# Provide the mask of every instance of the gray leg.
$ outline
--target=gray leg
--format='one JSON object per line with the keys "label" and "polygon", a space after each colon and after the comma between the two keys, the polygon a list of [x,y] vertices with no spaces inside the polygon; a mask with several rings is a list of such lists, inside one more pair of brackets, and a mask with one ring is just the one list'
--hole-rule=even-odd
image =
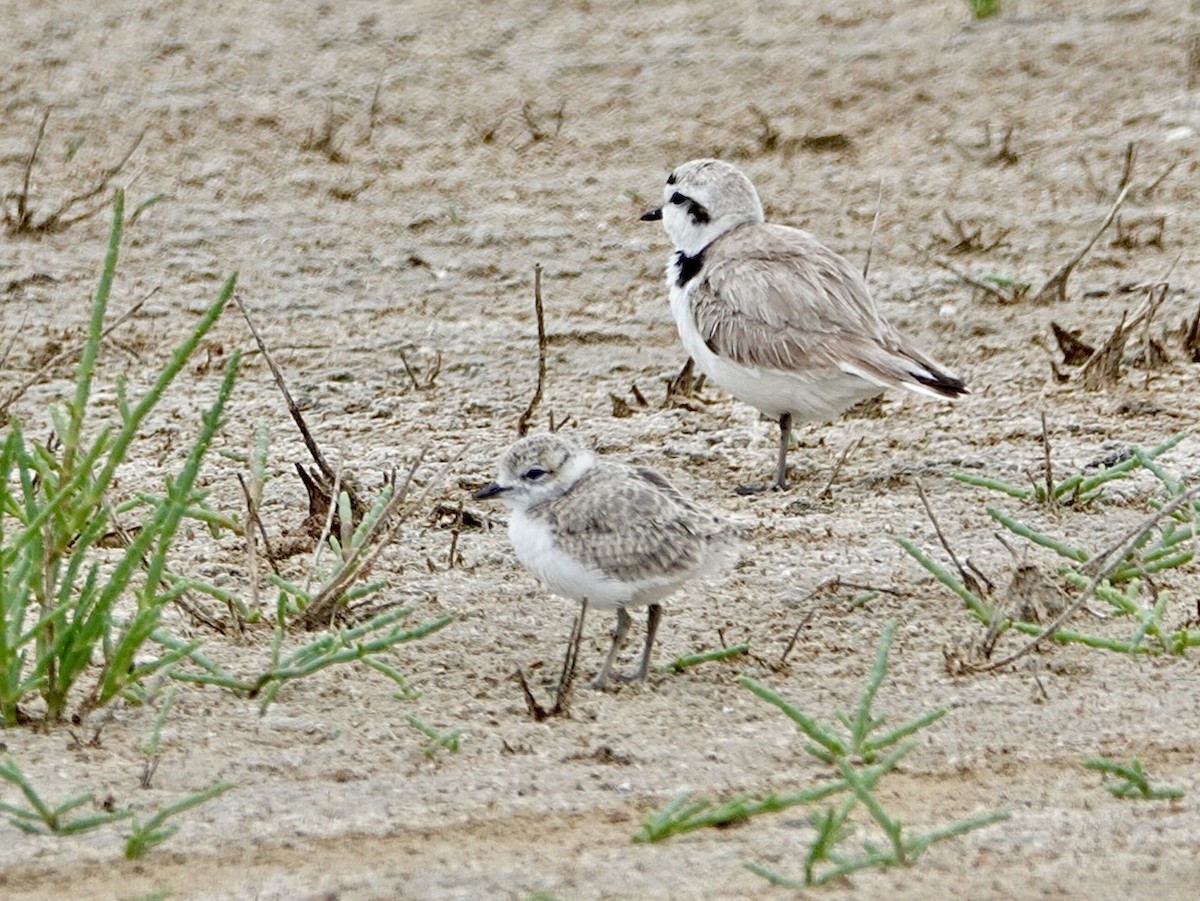
{"label": "gray leg", "polygon": [[592,682],[590,687],[601,690],[606,687],[609,672],[617,656],[627,637],[631,624],[631,618],[623,607],[618,607],[617,612],[617,624],[612,634],[612,643],[609,653],[601,670]]}
{"label": "gray leg", "polygon": [[787,489],[786,472],[788,448],[791,436],[792,418],[790,413],[784,413],[779,420],[780,432],[780,440],[774,489],[783,491]]}
{"label": "gray leg", "polygon": [[631,681],[644,682],[648,674],[652,648],[655,639],[658,626],[662,616],[662,604],[651,604],[648,609],[646,641],[641,662],[639,669]]}

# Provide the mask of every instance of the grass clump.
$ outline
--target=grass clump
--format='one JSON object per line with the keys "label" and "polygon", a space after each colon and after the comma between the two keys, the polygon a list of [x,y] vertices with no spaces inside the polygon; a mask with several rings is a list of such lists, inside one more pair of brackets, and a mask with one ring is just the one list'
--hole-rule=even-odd
{"label": "grass clump", "polygon": [[[118,470],[140,428],[220,315],[233,293],[236,276],[232,276],[143,397],[133,403],[121,378],[117,384],[118,423],[100,429],[94,438],[85,438],[85,427],[108,301],[114,280],[123,227],[124,196],[117,192],[107,255],[92,306],[87,339],[78,363],[73,399],[50,410],[56,436],[44,445],[31,443],[14,417],[0,445],[0,725],[13,726],[29,718],[28,701],[37,696],[43,701],[45,722],[62,721],[77,687],[84,691],[75,713],[84,714],[111,701],[120,692],[177,661],[188,652],[181,648],[148,660],[142,651],[160,624],[162,611],[183,589],[165,563],[183,518],[202,500],[194,486],[205,455],[217,431],[236,376],[239,356],[233,355],[212,406],[206,412],[180,473],[167,481],[162,496],[152,499],[116,564],[105,574],[94,551],[114,527],[108,497]],[[130,594],[137,602],[129,616],[117,616],[116,602]]]}
{"label": "grass clump", "polygon": [[85,793],[55,804],[46,801],[20,769],[12,755],[7,753],[0,761],[0,779],[17,787],[26,800],[28,808],[0,802],[0,811],[8,815],[10,824],[29,835],[46,834],[60,836],[76,835],[116,823],[132,819],[132,827],[125,844],[125,856],[129,859],[139,858],[149,850],[170,838],[179,828],[178,824],[166,823],[170,818],[219,796],[233,787],[232,783],[220,782],[184,798],[157,811],[143,823],[129,809],[105,810],[97,814],[72,816],[79,809],[94,802],[94,793]]}
{"label": "grass clump", "polygon": [[454,618],[446,616],[407,629],[399,623],[413,613],[414,607],[397,608],[383,612],[356,626],[337,629],[285,653],[283,647],[288,634],[288,625],[281,601],[272,640],[270,660],[267,667],[255,676],[244,678],[234,676],[194,648],[167,634],[159,633],[153,637],[169,651],[177,650],[198,669],[175,668],[170,675],[178,681],[217,686],[259,701],[261,711],[265,712],[274,701],[279,690],[287,683],[310,676],[331,666],[358,662],[380,673],[398,685],[406,698],[415,697],[402,674],[381,658],[398,645],[421,639],[448,625]]}
{"label": "grass clump", "polygon": [[1139,760],[1135,758],[1128,765],[1104,759],[1094,758],[1085,761],[1082,766],[1105,775],[1116,777],[1116,781],[1104,783],[1104,788],[1117,798],[1145,800],[1177,800],[1184,797],[1183,790],[1176,788],[1152,788]]}
{"label": "grass clump", "polygon": [[143,822],[135,817],[124,847],[124,856],[131,860],[142,857],[146,852],[167,840],[179,830],[179,824],[166,822],[181,813],[214,799],[234,787],[232,783],[218,782],[198,792],[192,794],[155,812],[150,818]]}
{"label": "grass clump", "polygon": [[[876,787],[917,745],[908,739],[945,715],[944,709],[936,709],[899,726],[885,730],[886,718],[871,712],[875,696],[885,676],[896,623],[891,619],[885,626],[875,661],[853,715],[837,712],[837,725],[820,723],[781,696],[745,676],[738,679],[744,687],[781,710],[808,740],[803,750],[835,771],[837,777],[820,786],[789,794],[771,794],[758,799],[745,794],[720,804],[682,794],[661,810],[648,815],[634,841],[655,842],[702,828],[729,825],[761,814],[838,798],[838,804],[814,811],[809,820],[816,834],[804,854],[802,877],[788,877],[753,861],[746,867],[776,885],[799,889],[820,885],[866,868],[911,864],[932,844],[1008,819],[1006,812],[996,812],[916,835],[888,813],[879,800]],[[858,849],[848,848],[856,827],[861,824],[884,837],[885,843],[864,839]]]}
{"label": "grass clump", "polygon": [[966,3],[974,19],[981,20],[998,15],[1002,9],[1002,0],[965,0]]}
{"label": "grass clump", "polygon": [[[1165,624],[1173,594],[1161,581],[1162,576],[1189,564],[1195,559],[1200,503],[1195,499],[1200,487],[1189,488],[1157,463],[1157,458],[1180,443],[1187,435],[1183,432],[1150,449],[1134,448],[1101,472],[1054,481],[1047,470],[1046,484],[1025,488],[986,478],[956,474],[957,480],[1030,503],[1054,507],[1061,516],[1076,511],[1081,515],[1103,496],[1109,484],[1146,471],[1158,481],[1159,491],[1148,502],[1150,511],[1146,519],[1107,549],[1091,550],[1031,525],[1021,517],[994,506],[985,507],[987,514],[1011,536],[1054,553],[1061,561],[1054,571],[1057,581],[1048,575],[1044,581],[1054,595],[1070,602],[1049,624],[1030,620],[1030,610],[1010,601],[1019,595],[1016,577],[1033,566],[1021,565],[1006,596],[995,596],[991,585],[984,586],[962,566],[942,535],[943,545],[958,569],[957,575],[938,563],[909,540],[899,539],[899,543],[917,562],[964,602],[969,614],[990,631],[985,656],[1001,635],[1009,630],[1035,637],[1035,643],[1045,639],[1132,654],[1181,654],[1200,643],[1200,631],[1186,624],[1174,629]],[[1092,597],[1105,604],[1108,619],[1132,624],[1124,635],[1103,635],[1063,628],[1066,621]],[[1015,660],[1015,656],[981,667],[968,663],[967,668],[993,668]]]}
{"label": "grass clump", "polygon": [[129,818],[131,814],[128,810],[110,811],[90,815],[70,816],[85,805],[94,801],[94,794],[86,793],[55,804],[45,801],[20,769],[14,757],[7,753],[0,761],[0,778],[18,788],[29,806],[23,807],[0,802],[0,812],[7,814],[11,825],[28,834],[51,834],[61,836],[78,834]]}

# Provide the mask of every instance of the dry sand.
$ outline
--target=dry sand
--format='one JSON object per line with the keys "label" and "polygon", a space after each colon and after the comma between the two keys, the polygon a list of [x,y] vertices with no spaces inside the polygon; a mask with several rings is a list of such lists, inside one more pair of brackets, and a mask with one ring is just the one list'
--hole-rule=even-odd
{"label": "dry sand", "polygon": [[[979,641],[980,628],[895,542],[905,536],[944,560],[915,491],[920,477],[952,543],[1003,590],[1016,566],[984,508],[991,503],[1096,553],[1145,515],[1154,481],[1137,478],[1089,510],[1042,511],[950,480],[960,470],[1022,483],[1042,475],[1041,413],[1047,414],[1056,473],[1071,473],[1131,445],[1150,446],[1198,422],[1197,365],[1177,349],[1150,382],[1136,369],[1099,392],[1053,378],[1052,320],[1099,343],[1168,271],[1171,288],[1153,328],[1174,328],[1196,313],[1200,275],[1200,95],[1187,48],[1200,14],[1183,3],[1025,2],[996,20],[972,24],[963,2],[655,3],[486,3],[4,2],[0,2],[0,188],[15,190],[43,108],[53,109],[31,194],[39,210],[84,187],[147,129],[119,183],[133,205],[165,193],[127,232],[112,315],[160,288],[102,354],[97,414],[112,414],[118,372],[142,391],[231,271],[325,449],[369,483],[430,447],[422,482],[466,451],[380,564],[388,601],[415,602],[419,621],[452,613],[451,627],[397,654],[420,699],[396,700],[391,684],[365,668],[332,670],[284,688],[268,712],[219,690],[180,689],[152,790],[138,785],[155,711],[121,704],[80,729],[7,730],[0,739],[52,799],[87,790],[144,814],[220,779],[237,788],[180,818],[181,832],[137,862],[124,861],[116,827],[71,839],[29,838],[0,823],[0,896],[7,898],[339,898],[753,898],[782,895],[741,866],[749,858],[797,875],[811,834],[799,809],[650,846],[630,842],[644,815],[686,789],[714,798],[803,788],[827,778],[786,719],[733,681],[743,671],[823,718],[855,704],[887,617],[899,619],[890,675],[875,703],[894,723],[941,705],[949,711],[879,792],[889,811],[917,830],[1003,808],[1010,821],[934,847],[914,868],[866,872],[819,893],[829,898],[1195,898],[1200,881],[1200,681],[1195,658],[1134,658],[1077,647],[1052,647],[992,674],[952,676],[943,653]],[[869,282],[888,316],[966,378],[973,393],[953,406],[888,395],[881,417],[798,429],[793,491],[743,499],[732,488],[770,476],[775,427],[711,387],[695,410],[660,408],[665,382],[683,363],[660,274],[669,248],[659,227],[639,222],[675,163],[713,153],[736,161],[755,180],[771,218],[807,227],[854,261],[865,258],[879,207]],[[748,640],[754,655],[611,693],[580,692],[569,717],[534,723],[512,674],[521,667],[546,696],[575,612],[518,568],[501,525],[462,533],[459,565],[447,568],[450,528],[427,517],[438,503],[490,514],[467,494],[487,480],[533,390],[535,367],[533,264],[542,263],[551,355],[542,412],[605,454],[654,466],[706,502],[754,523],[755,552],[722,579],[679,597],[662,624],[658,660]],[[4,392],[81,334],[108,232],[107,213],[43,239],[0,236],[0,347],[14,341],[0,380]],[[176,469],[232,349],[253,349],[244,321],[231,310],[145,429],[116,490],[150,489]],[[245,453],[259,422],[271,428],[271,475],[263,515],[273,535],[298,524],[306,502],[291,465],[306,455],[261,357],[248,355],[218,445]],[[1128,144],[1137,142],[1133,191],[1115,223],[1071,277],[1064,303],[1002,303],[937,266],[931,253],[970,273],[1040,284],[1089,240],[1113,201]],[[179,540],[175,568],[251,596],[241,541],[192,529]],[[1156,781],[1188,792],[1178,804],[1117,801],[1080,763],[1088,757],[1139,758]],[[260,672],[270,650],[267,630],[233,643],[173,612],[169,624],[239,675]],[[48,432],[47,406],[73,384],[64,365],[27,392],[15,409],[32,436]],[[1194,620],[1200,585],[1193,567],[1162,575],[1172,629]],[[203,476],[215,507],[242,510],[234,460],[213,455]],[[426,759],[405,714],[464,733],[461,753]],[[859,607],[853,589],[810,594],[832,576],[895,590]],[[1196,478],[1200,455],[1192,437],[1162,459],[1171,473]],[[601,662],[608,624],[592,616],[581,654],[585,670]],[[946,213],[988,249],[949,255],[957,240]],[[614,419],[611,393],[634,405],[634,383],[651,405]],[[1134,626],[1081,619],[1079,628],[1128,636]],[[826,498],[819,496],[844,449],[860,439]],[[1028,546],[1023,561],[1052,571],[1056,557]],[[303,580],[309,561],[295,557],[284,573]],[[787,668],[774,665],[802,622]]]}

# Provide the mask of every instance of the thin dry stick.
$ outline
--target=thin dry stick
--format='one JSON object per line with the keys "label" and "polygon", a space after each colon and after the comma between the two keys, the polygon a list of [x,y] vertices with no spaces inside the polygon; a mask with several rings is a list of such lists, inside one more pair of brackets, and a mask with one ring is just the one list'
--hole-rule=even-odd
{"label": "thin dry stick", "polygon": [[14,330],[5,347],[3,353],[0,353],[0,370],[4,369],[17,339],[24,329],[28,321],[28,313],[27,311],[19,326]]}
{"label": "thin dry stick", "polygon": [[542,399],[546,370],[547,347],[541,286],[542,267],[540,263],[534,266],[535,281],[534,286],[534,294],[538,339],[538,368],[536,388],[529,405],[519,419],[517,425],[517,436],[524,437],[528,432],[530,423]]}
{"label": "thin dry stick", "polygon": [[519,668],[514,675],[522,689],[529,713],[535,721],[540,722],[551,717],[569,715],[569,703],[574,684],[578,657],[582,639],[584,621],[588,605],[587,599],[582,602],[578,618],[574,621],[565,656],[553,707],[548,710],[539,703],[528,683],[523,671]]}
{"label": "thin dry stick", "polygon": [[1092,564],[1111,557],[1111,561],[1092,578],[1083,594],[1063,611],[1059,616],[1038,635],[1017,651],[1005,658],[981,666],[964,664],[965,668],[977,672],[986,672],[1011,664],[1032,651],[1047,638],[1051,636],[1092,597],[1095,591],[1140,544],[1159,521],[1175,512],[1200,491],[1200,484],[1185,492],[1151,516],[1131,533],[1132,537],[1115,545],[1092,561]]}
{"label": "thin dry stick", "polygon": [[247,501],[249,521],[247,523],[247,532],[252,528],[256,528],[264,544],[264,554],[276,576],[282,574],[275,559],[270,540],[261,517],[258,511],[258,501],[255,496],[260,496],[261,489],[256,482],[252,490],[247,484],[239,472],[238,477]]}
{"label": "thin dry stick", "polygon": [[106,171],[92,188],[68,198],[42,221],[35,228],[40,231],[52,231],[63,230],[71,225],[91,217],[104,207],[104,203],[70,218],[63,218],[72,207],[92,199],[101,193],[115,176],[123,169],[144,138],[148,129],[143,129],[120,160]]}
{"label": "thin dry stick", "polygon": [[1066,300],[1066,283],[1073,269],[1082,261],[1109,226],[1128,196],[1132,186],[1132,183],[1125,183],[1101,224],[1092,237],[1078,253],[1058,270],[1032,298],[1033,303],[1047,303]]}
{"label": "thin dry stick", "polygon": [[33,146],[24,168],[21,194],[17,198],[17,214],[15,224],[16,230],[25,230],[32,215],[28,212],[28,202],[31,173],[38,154],[50,113],[50,108],[46,108],[38,129]]}
{"label": "thin dry stick", "polygon": [[[845,588],[861,591],[873,591],[890,594],[899,597],[904,593],[894,588],[881,587],[845,581],[838,574],[821,582],[806,595],[792,606],[798,606],[805,603],[819,594],[839,588]],[[817,605],[807,613],[796,628],[791,638],[781,654],[778,665],[783,666],[794,647],[802,630],[812,619],[823,605]]]}
{"label": "thin dry stick", "polygon": [[856,441],[846,447],[835,464],[825,485],[822,490],[818,495],[818,499],[827,500],[832,498],[832,487],[839,473],[851,454],[862,446],[865,438],[861,437]]}
{"label": "thin dry stick", "polygon": [[1143,361],[1145,369],[1144,382],[1144,387],[1149,389],[1153,367],[1151,328],[1153,319],[1162,303],[1166,298],[1170,285],[1164,281],[1151,287],[1148,294],[1148,308],[1143,331]]}
{"label": "thin dry stick", "polygon": [[555,715],[567,714],[574,684],[580,647],[582,642],[584,622],[589,603],[585,598],[581,604],[579,616],[574,622],[565,657],[554,704],[551,713]]}
{"label": "thin dry stick", "polygon": [[[1161,278],[1146,286],[1146,294],[1142,301],[1124,325],[1126,333],[1130,331],[1152,319],[1169,290],[1169,280],[1174,269],[1182,257],[1182,252],[1174,259]],[[1161,291],[1162,297],[1156,296]]]}
{"label": "thin dry stick", "polygon": [[868,246],[863,265],[862,274],[865,279],[868,274],[875,240],[881,217],[881,211],[883,187],[883,179],[880,177],[878,188],[877,203],[870,234]]}
{"label": "thin dry stick", "polygon": [[1141,199],[1148,199],[1161,184],[1174,170],[1178,165],[1180,161],[1178,159],[1171,162],[1158,177],[1153,180],[1145,187],[1139,190],[1138,194]]}
{"label": "thin dry stick", "polygon": [[[292,417],[300,431],[305,444],[321,472],[330,484],[336,480],[336,474],[325,459],[287,387],[281,372],[267,348],[248,311],[239,294],[235,292],[233,299],[242,313],[260,350],[263,355],[284,398]],[[336,504],[336,493],[332,500]]]}
{"label": "thin dry stick", "polygon": [[330,499],[321,533],[319,535],[313,548],[313,558],[306,578],[305,591],[309,590],[313,578],[318,569],[321,557],[332,529],[333,521],[336,515],[338,498],[340,494],[342,470],[340,464],[334,476]]}
{"label": "thin dry stick", "polygon": [[808,611],[797,626],[781,654],[778,663],[779,667],[785,666],[787,658],[790,654],[797,642],[800,634],[804,627],[816,616],[817,608],[813,608]]}
{"label": "thin dry stick", "polygon": [[1119,192],[1125,189],[1130,183],[1132,179],[1136,157],[1136,141],[1129,141],[1126,146],[1123,157],[1123,162],[1122,171],[1117,186],[1117,191]]}
{"label": "thin dry stick", "polygon": [[373,138],[373,134],[377,126],[378,122],[380,107],[380,97],[384,79],[384,73],[381,73],[376,82],[368,112],[367,134],[365,143],[369,144]]}
{"label": "thin dry stick", "polygon": [[1046,503],[1053,503],[1055,496],[1050,444],[1045,411],[1043,410],[1040,414],[1043,448],[1044,468]]}
{"label": "thin dry stick", "polygon": [[399,353],[401,361],[408,376],[415,390],[420,390],[421,387],[418,381],[416,374],[409,363],[406,356],[402,350]]}
{"label": "thin dry stick", "polygon": [[541,706],[534,695],[522,670],[518,669],[515,674],[524,696],[527,706],[528,711],[535,721],[539,722],[548,718],[551,714]]}
{"label": "thin dry stick", "polygon": [[954,275],[965,283],[995,297],[1001,302],[1006,304],[1015,302],[1016,298],[1012,293],[1006,293],[994,285],[988,283],[975,278],[943,258],[924,253],[930,261]]}
{"label": "thin dry stick", "polygon": [[974,578],[964,567],[960,562],[941,529],[940,525],[933,511],[920,479],[916,479],[915,482],[919,497],[932,524],[940,543],[949,556],[965,585],[977,591],[979,587],[977,582]]}
{"label": "thin dry stick", "polygon": [[[255,529],[257,518],[256,507],[248,486],[240,471],[236,476],[242,489],[247,506],[247,520],[244,533],[247,555],[247,565],[252,594],[252,599],[255,611],[261,609],[258,579],[257,552],[255,537]],[[239,620],[239,627],[243,626]]]}
{"label": "thin dry stick", "polygon": [[448,556],[448,568],[452,570],[455,566],[458,540],[463,527],[464,503],[461,499],[458,504],[454,524],[452,528],[450,544]]}
{"label": "thin dry stick", "polygon": [[[77,346],[58,353],[43,364],[23,382],[11,391],[0,404],[0,417],[4,416],[11,404],[17,400],[31,387],[40,382],[45,372],[53,367],[72,360],[81,354],[87,342],[84,342]],[[138,301],[102,331],[101,340],[108,337],[111,333],[125,323],[141,309],[143,305],[159,291],[161,286],[153,288],[145,297]]]}

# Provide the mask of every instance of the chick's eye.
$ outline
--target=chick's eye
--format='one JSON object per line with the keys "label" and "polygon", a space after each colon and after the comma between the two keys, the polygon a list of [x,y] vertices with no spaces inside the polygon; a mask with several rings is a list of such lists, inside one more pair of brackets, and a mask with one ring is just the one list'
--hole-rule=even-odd
{"label": "chick's eye", "polygon": [[525,472],[522,477],[524,480],[531,481],[536,481],[547,475],[547,471],[538,467],[532,467]]}
{"label": "chick's eye", "polygon": [[687,197],[678,192],[674,192],[670,198],[670,203],[678,205],[686,204],[688,201]]}

